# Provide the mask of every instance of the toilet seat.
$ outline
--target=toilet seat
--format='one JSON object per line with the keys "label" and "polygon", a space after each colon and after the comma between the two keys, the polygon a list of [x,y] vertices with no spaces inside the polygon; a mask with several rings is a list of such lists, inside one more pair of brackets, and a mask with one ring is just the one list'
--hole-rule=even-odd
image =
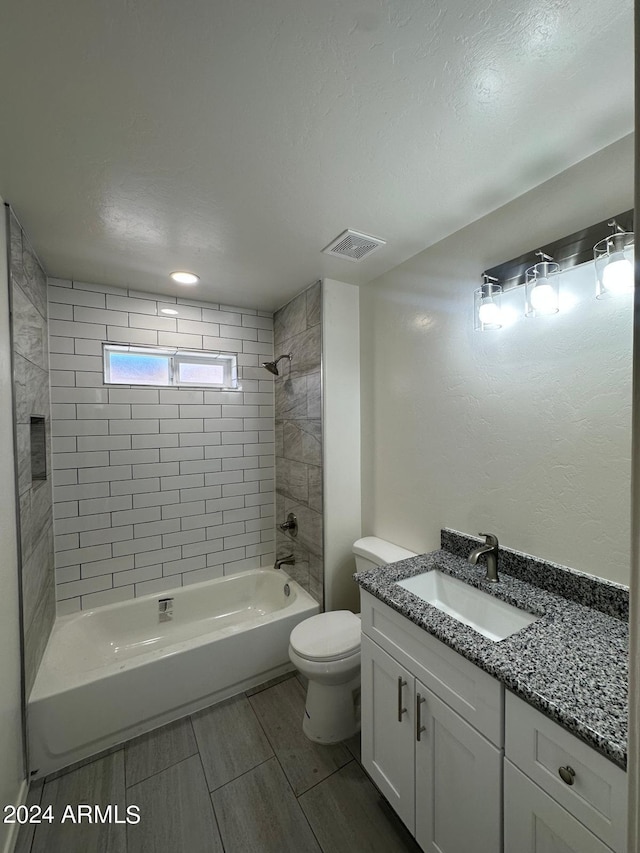
{"label": "toilet seat", "polygon": [[301,657],[311,661],[325,661],[338,660],[359,652],[361,641],[361,619],[350,611],[343,610],[322,613],[305,620],[296,626],[291,633],[290,640],[291,648]]}

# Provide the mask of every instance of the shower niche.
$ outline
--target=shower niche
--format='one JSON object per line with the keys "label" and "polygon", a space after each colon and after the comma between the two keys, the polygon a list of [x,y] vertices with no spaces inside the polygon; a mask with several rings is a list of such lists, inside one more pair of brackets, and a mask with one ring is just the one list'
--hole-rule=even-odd
{"label": "shower niche", "polygon": [[38,481],[47,481],[46,440],[46,422],[44,416],[36,416],[32,415],[30,418],[30,448],[31,470],[31,478],[34,485],[37,485]]}

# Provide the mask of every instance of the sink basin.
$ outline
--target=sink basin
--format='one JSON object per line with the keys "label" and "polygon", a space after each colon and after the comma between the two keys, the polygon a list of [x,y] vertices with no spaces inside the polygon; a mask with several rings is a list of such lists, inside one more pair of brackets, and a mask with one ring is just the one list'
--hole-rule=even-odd
{"label": "sink basin", "polygon": [[539,617],[523,611],[461,581],[435,570],[397,582],[397,584],[438,609],[472,628],[492,641],[501,641],[536,621]]}

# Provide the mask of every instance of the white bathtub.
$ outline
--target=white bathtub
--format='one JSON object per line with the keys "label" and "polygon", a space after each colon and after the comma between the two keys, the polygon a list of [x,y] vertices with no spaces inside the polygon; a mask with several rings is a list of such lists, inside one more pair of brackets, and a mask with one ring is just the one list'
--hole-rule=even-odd
{"label": "white bathtub", "polygon": [[[235,694],[292,669],[288,656],[289,635],[297,623],[320,611],[314,599],[281,570],[259,569],[60,618],[55,622],[28,704],[29,764],[33,780]],[[160,599],[172,598],[172,620],[160,622]],[[284,594],[287,583],[291,594]]]}

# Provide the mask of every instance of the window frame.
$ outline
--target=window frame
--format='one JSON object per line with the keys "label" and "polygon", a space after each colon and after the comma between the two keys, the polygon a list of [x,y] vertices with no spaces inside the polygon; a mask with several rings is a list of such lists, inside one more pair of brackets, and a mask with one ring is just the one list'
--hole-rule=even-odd
{"label": "window frame", "polygon": [[[225,391],[242,391],[238,378],[238,353],[148,346],[140,346],[131,344],[103,343],[102,364],[103,384],[116,387],[179,388],[200,388]],[[111,353],[145,355],[166,359],[168,368],[168,384],[157,384],[145,382],[126,382],[112,381],[110,358]],[[223,383],[211,383],[179,381],[180,364],[213,364],[224,368]]]}

